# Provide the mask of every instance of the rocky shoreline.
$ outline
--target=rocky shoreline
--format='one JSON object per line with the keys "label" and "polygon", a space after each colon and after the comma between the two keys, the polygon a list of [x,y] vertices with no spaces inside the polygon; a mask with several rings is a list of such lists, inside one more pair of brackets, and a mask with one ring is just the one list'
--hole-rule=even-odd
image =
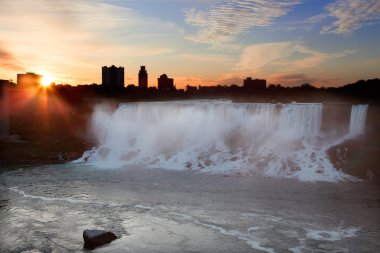
{"label": "rocky shoreline", "polygon": [[372,142],[367,139],[369,138],[363,138],[355,140],[348,140],[344,142],[329,149],[327,152],[328,155],[335,168],[360,179],[373,181],[380,184],[380,171],[379,167],[380,161],[380,152],[379,145],[371,145]]}

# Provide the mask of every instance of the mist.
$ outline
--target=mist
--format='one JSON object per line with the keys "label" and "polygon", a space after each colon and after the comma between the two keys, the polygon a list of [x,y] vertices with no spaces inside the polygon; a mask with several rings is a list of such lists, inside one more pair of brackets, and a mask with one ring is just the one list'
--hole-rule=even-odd
{"label": "mist", "polygon": [[116,110],[103,106],[98,106],[92,115],[91,130],[96,139],[97,146],[83,155],[77,162],[86,162],[103,169],[118,168],[131,165],[176,170],[194,170],[202,172],[247,175],[257,174],[278,178],[294,178],[304,181],[330,181],[355,180],[355,178],[335,169],[326,153],[329,148],[351,138],[355,138],[364,133],[368,105],[352,105],[350,123],[345,133],[337,133],[332,126],[330,130],[321,131],[323,106],[319,103],[296,103],[282,104],[260,103],[233,103],[229,101],[183,101],[121,104]]}

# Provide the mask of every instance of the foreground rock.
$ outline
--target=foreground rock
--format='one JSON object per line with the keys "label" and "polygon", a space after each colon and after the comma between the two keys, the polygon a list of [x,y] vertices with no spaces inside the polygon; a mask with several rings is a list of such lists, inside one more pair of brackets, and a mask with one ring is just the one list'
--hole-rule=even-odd
{"label": "foreground rock", "polygon": [[83,234],[84,244],[84,248],[92,250],[93,249],[99,246],[110,243],[111,242],[116,239],[117,239],[117,236],[113,233],[109,231],[101,230],[84,230]]}

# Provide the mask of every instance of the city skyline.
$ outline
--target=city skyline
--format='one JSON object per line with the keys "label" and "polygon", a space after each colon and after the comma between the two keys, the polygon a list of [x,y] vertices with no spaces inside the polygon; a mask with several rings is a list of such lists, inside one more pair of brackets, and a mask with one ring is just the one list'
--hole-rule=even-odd
{"label": "city skyline", "polygon": [[249,0],[215,1],[209,0],[185,1],[82,0],[68,3],[64,2],[36,0],[32,1],[15,1],[3,0],[0,12],[0,27],[3,36],[0,40],[0,79],[16,79],[17,73],[34,72],[50,77],[51,81],[70,84],[101,83],[101,73],[98,66],[125,66],[125,85],[138,83],[139,66],[147,66],[149,70],[148,86],[157,86],[157,77],[166,72],[175,80],[176,88],[183,88],[187,85],[243,84],[243,80],[248,76],[286,85],[299,85],[306,82],[316,86],[338,86],[361,79],[369,79],[378,77],[380,66],[380,12],[380,2],[375,0],[364,1],[356,0],[324,0],[320,1],[296,0],[269,1]]}
{"label": "city skyline", "polygon": [[[140,70],[138,74],[138,84],[124,84],[124,67],[112,65],[113,66],[102,66],[101,70],[102,72],[102,79],[101,83],[84,84],[85,86],[90,85],[96,85],[104,87],[108,89],[130,88],[130,85],[141,89],[156,88],[160,90],[173,91],[177,90],[174,79],[168,77],[165,73],[159,76],[156,83],[152,84],[148,84],[148,74],[146,66],[140,66]],[[73,86],[69,84],[51,82],[51,76],[45,76],[37,73],[29,72],[24,73],[18,73],[16,82],[9,80],[0,79],[0,81],[4,81],[4,83],[15,84],[14,88],[38,88],[41,86],[46,88],[52,85],[64,86],[68,85]],[[256,89],[261,90],[267,87],[265,79],[252,79],[252,77],[246,77],[241,85],[237,85],[245,88],[256,90]],[[189,84],[180,89],[197,89],[203,87],[212,87],[214,86],[204,85],[193,86]],[[224,85],[223,88],[236,86],[236,84],[232,84],[228,85]],[[77,85],[83,86],[83,84],[79,84]]]}

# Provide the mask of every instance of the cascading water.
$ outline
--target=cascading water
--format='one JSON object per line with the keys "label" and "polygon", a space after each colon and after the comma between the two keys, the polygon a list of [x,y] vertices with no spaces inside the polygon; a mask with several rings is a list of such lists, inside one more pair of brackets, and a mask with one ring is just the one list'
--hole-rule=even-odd
{"label": "cascading water", "polygon": [[355,137],[360,135],[364,133],[366,121],[366,117],[368,108],[368,105],[352,105],[350,120],[349,133],[350,136]]}
{"label": "cascading water", "polygon": [[[302,104],[296,103],[286,104],[244,103],[235,103],[224,101],[179,101],[174,102],[136,103],[122,104],[115,112],[102,108],[96,109],[92,120],[93,130],[98,142],[98,147],[86,152],[77,162],[89,162],[101,168],[114,168],[126,165],[138,165],[149,167],[180,170],[187,169],[197,170],[214,173],[221,173],[260,174],[273,177],[285,177],[311,181],[319,180],[330,181],[335,181],[351,177],[335,169],[326,155],[327,150],[335,140],[324,140],[320,134],[322,115],[322,104]],[[366,109],[353,107],[359,111],[351,114],[351,121],[364,116],[357,116],[365,114]],[[355,134],[359,131],[355,127]]]}
{"label": "cascading water", "polygon": [[322,104],[288,104],[283,106],[280,115],[280,127],[287,129],[296,129],[300,136],[301,137],[316,137],[319,133],[321,127],[322,111]]}

